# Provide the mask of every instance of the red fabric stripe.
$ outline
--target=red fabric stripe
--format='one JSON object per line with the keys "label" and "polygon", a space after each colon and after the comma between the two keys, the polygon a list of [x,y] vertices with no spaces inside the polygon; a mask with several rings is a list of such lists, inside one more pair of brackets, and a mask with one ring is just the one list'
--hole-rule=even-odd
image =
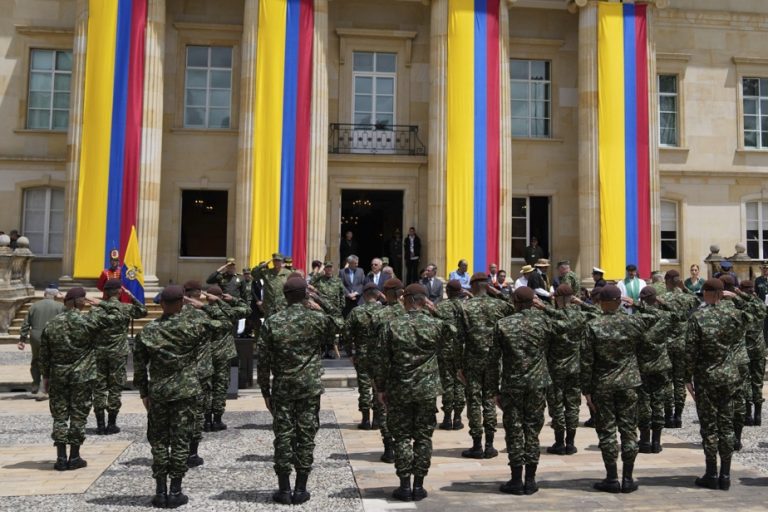
{"label": "red fabric stripe", "polygon": [[314,14],[312,0],[301,0],[300,10],[298,80],[296,117],[296,145],[294,187],[293,258],[299,268],[307,268],[307,226],[308,222],[310,138],[311,110],[312,64]]}
{"label": "red fabric stripe", "polygon": [[636,65],[637,121],[637,183],[638,225],[638,271],[640,276],[645,278],[650,276],[651,268],[651,226],[650,203],[650,189],[649,104],[647,39],[646,4],[635,4]]}
{"label": "red fabric stripe", "polygon": [[[499,228],[500,186],[500,83],[499,6],[499,0],[488,0],[487,7],[487,125],[486,134],[487,138],[485,142],[487,154],[487,207],[486,212],[487,236],[486,240],[487,254],[487,261],[499,264]],[[476,148],[484,142],[476,141]]]}
{"label": "red fabric stripe", "polygon": [[145,49],[145,35],[147,11],[147,0],[134,0],[131,19],[130,57],[128,73],[128,91],[126,113],[125,143],[121,224],[120,229],[120,252],[121,256],[125,254],[132,227],[137,224],[142,126],[143,96]]}

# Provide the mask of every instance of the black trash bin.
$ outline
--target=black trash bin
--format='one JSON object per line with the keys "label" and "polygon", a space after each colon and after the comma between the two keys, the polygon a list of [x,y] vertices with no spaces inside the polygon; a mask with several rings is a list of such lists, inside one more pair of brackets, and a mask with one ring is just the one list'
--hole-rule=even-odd
{"label": "black trash bin", "polygon": [[238,389],[253,388],[253,374],[254,352],[254,338],[236,338],[235,343],[238,356]]}

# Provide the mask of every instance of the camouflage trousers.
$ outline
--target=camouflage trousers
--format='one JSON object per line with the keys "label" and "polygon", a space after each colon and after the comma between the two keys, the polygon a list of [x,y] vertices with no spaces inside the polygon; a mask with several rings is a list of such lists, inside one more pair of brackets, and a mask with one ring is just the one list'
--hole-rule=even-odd
{"label": "camouflage trousers", "polygon": [[30,372],[32,379],[33,387],[39,388],[41,380],[41,373],[39,365],[40,341],[30,338],[30,344],[32,357],[30,365]]}
{"label": "camouflage trousers", "polygon": [[672,369],[670,375],[672,386],[665,400],[665,407],[670,409],[674,407],[682,410],[684,406],[686,398],[685,377],[685,354],[683,350],[670,349],[669,354],[672,364]]}
{"label": "camouflage trousers", "polygon": [[641,430],[646,429],[660,429],[664,427],[665,421],[665,402],[671,391],[672,384],[667,372],[660,373],[646,374],[642,375],[642,384],[638,389],[638,425]]}
{"label": "camouflage trousers", "polygon": [[730,458],[732,454],[735,440],[734,429],[734,407],[736,391],[733,386],[696,386],[696,407],[699,420],[705,456],[710,459],[716,458],[719,452],[721,458]]}
{"label": "camouflage trousers", "polygon": [[463,411],[466,402],[465,389],[464,385],[459,381],[452,365],[444,363],[440,365],[440,379],[443,390],[441,400],[442,410],[449,415],[452,411],[459,414]]}
{"label": "camouflage trousers", "polygon": [[503,414],[503,424],[505,431],[505,439],[510,466],[522,466],[526,464],[538,464],[540,449],[539,435],[544,423],[544,412],[547,392],[546,388],[531,389],[523,388],[505,392],[501,394],[501,403]]}
{"label": "camouflage trousers", "polygon": [[320,394],[296,400],[288,399],[273,399],[272,404],[274,443],[274,469],[276,474],[290,474],[293,468],[299,473],[309,473],[312,468],[315,445],[315,438],[319,428]]}
{"label": "camouflage trousers", "polygon": [[432,449],[432,437],[436,424],[436,398],[411,402],[404,402],[390,401],[388,408],[388,420],[394,441],[395,469],[398,477],[407,477],[411,475],[423,477],[427,475],[431,463]]}
{"label": "camouflage trousers", "polygon": [[637,435],[637,404],[638,398],[636,388],[622,390],[604,391],[597,391],[592,394],[592,401],[596,408],[595,424],[603,460],[605,464],[615,464],[619,455],[619,447],[616,436],[618,430],[621,441],[621,457],[623,463],[634,463],[638,452]]}
{"label": "camouflage trousers", "polygon": [[749,369],[750,378],[749,381],[749,392],[747,396],[747,400],[755,404],[762,404],[764,400],[762,395],[763,383],[765,373],[766,361],[765,356],[756,358],[750,360]]}
{"label": "camouflage trousers", "polygon": [[147,438],[149,442],[153,459],[152,468],[153,478],[161,478],[165,477],[176,478],[183,477],[187,470],[187,461],[189,454],[189,445],[195,424],[195,415],[197,407],[197,401],[196,397],[167,402],[153,401],[150,396],[150,403],[148,415]]}
{"label": "camouflage trousers", "polygon": [[469,426],[469,433],[471,437],[481,437],[484,431],[487,433],[495,433],[496,429],[497,421],[495,398],[495,392],[491,389],[492,387],[487,381],[487,372],[483,370],[469,368],[464,371],[467,383],[465,387],[467,411]]}
{"label": "camouflage trousers", "polygon": [[93,382],[70,382],[64,381],[51,381],[49,392],[49,407],[53,420],[52,438],[55,444],[81,445],[85,439],[85,428],[88,416],[91,410]]}
{"label": "camouflage trousers", "polygon": [[746,415],[747,389],[751,394],[751,388],[749,384],[750,374],[748,365],[741,365],[739,368],[739,381],[734,387],[734,399],[733,422],[735,429],[742,428],[745,423]]}
{"label": "camouflage trousers", "polygon": [[546,396],[546,400],[552,428],[557,432],[561,432],[567,430],[577,430],[579,419],[579,411],[581,403],[581,398],[579,378],[579,374],[574,374],[555,379],[547,390]]}
{"label": "camouflage trousers", "polygon": [[97,357],[97,376],[94,382],[93,393],[93,406],[94,410],[120,411],[121,405],[121,395],[126,379],[126,359],[123,355],[113,357]]}
{"label": "camouflage trousers", "polygon": [[231,366],[230,362],[231,358],[224,357],[213,353],[212,361],[213,365],[213,374],[211,378],[211,403],[209,411],[213,414],[221,414],[225,413],[227,393],[229,387]]}
{"label": "camouflage trousers", "polygon": [[358,410],[362,411],[366,410],[370,410],[376,401],[372,389],[372,381],[369,374],[362,363],[356,362],[354,366],[356,371],[358,387]]}
{"label": "camouflage trousers", "polygon": [[200,385],[202,390],[201,394],[197,396],[196,400],[195,417],[195,421],[191,441],[199,441],[203,438],[202,434],[205,420],[204,415],[211,409],[211,378],[200,379]]}

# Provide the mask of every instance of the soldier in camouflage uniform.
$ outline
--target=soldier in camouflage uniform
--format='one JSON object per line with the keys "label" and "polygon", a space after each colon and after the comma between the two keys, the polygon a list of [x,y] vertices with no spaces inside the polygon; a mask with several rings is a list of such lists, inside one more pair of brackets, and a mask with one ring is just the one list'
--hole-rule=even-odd
{"label": "soldier in camouflage uniform", "polygon": [[[341,280],[333,273],[333,262],[325,261],[323,273],[313,278],[310,284],[323,299],[329,304],[332,310],[328,313],[341,318],[345,303],[345,290]],[[328,336],[327,341],[323,349],[323,356],[329,358],[333,357],[332,354],[335,349],[335,336]],[[368,383],[368,395],[370,395],[370,383]],[[370,403],[368,408],[370,409]]]}
{"label": "soldier in camouflage uniform", "polygon": [[369,373],[371,364],[369,351],[375,346],[375,342],[368,338],[371,328],[372,317],[376,311],[380,309],[381,305],[378,301],[380,294],[377,286],[373,283],[367,283],[363,290],[363,299],[364,303],[351,311],[344,324],[342,339],[345,351],[350,355],[356,371],[358,387],[358,407],[362,417],[359,429],[367,430],[371,429],[371,423],[370,412],[372,407],[376,416],[380,418],[382,405],[375,398],[375,392],[372,391],[371,378]]}
{"label": "soldier in camouflage uniform", "polygon": [[[463,303],[462,327],[460,331],[464,335],[458,340],[465,345],[456,351],[456,365],[459,369],[459,373],[465,381],[469,432],[473,442],[472,448],[463,451],[461,456],[471,458],[491,458],[498,455],[498,451],[494,448],[493,443],[497,423],[495,398],[496,390],[487,380],[489,359],[488,353],[493,341],[493,329],[497,321],[513,313],[515,308],[509,302],[492,298],[487,293],[487,275],[483,272],[477,272],[470,279],[471,291],[474,297]],[[482,444],[483,431],[486,439],[484,451]]]}
{"label": "soldier in camouflage uniform", "polygon": [[[441,393],[438,354],[441,350],[450,350],[456,329],[448,323],[432,316],[425,309],[428,303],[426,288],[420,284],[410,284],[405,290],[403,301],[407,314],[393,319],[383,330],[376,359],[379,370],[376,374],[376,387],[380,400],[388,406],[388,424],[394,437],[396,473],[400,480],[400,485],[393,493],[393,497],[402,501],[420,501],[428,496],[423,484],[431,462],[433,431],[435,427],[436,397]],[[413,475],[413,487],[411,490],[411,475]]]}
{"label": "soldier in camouflage uniform", "polygon": [[284,257],[279,253],[274,253],[272,257],[273,268],[269,268],[265,262],[260,263],[257,267],[252,270],[253,279],[262,281],[262,291],[263,295],[262,308],[264,319],[285,308],[285,298],[283,294],[283,286],[292,271],[283,267]]}
{"label": "soldier in camouflage uniform", "polygon": [[[80,312],[85,304],[85,292],[83,288],[76,287],[69,290],[64,298],[65,311],[49,321],[41,334],[40,359],[40,367],[44,391],[50,395],[49,407],[53,420],[52,438],[57,449],[57,457],[54,469],[61,471],[78,469],[87,466],[86,461],[80,457],[80,448],[85,438],[85,427],[91,406],[93,381],[96,377],[96,361],[93,340],[97,332],[104,327]],[[66,446],[70,444],[70,453],[68,461]]]}
{"label": "soldier in camouflage uniform", "polygon": [[[146,325],[136,337],[133,350],[134,372],[134,381],[148,414],[147,435],[153,456],[152,472],[156,482],[156,492],[152,500],[153,506],[160,508],[175,508],[188,502],[188,498],[182,491],[182,480],[187,470],[190,440],[194,431],[197,397],[201,394],[197,362],[201,343],[205,340],[206,334],[203,324],[182,313],[184,290],[182,286],[171,285],[162,290],[160,298],[163,315]],[[170,493],[167,485],[170,476]]]}
{"label": "soldier in camouflage uniform", "polygon": [[204,310],[211,319],[220,321],[220,325],[216,330],[211,343],[211,353],[213,368],[211,392],[211,407],[205,416],[204,430],[209,431],[216,431],[225,430],[228,426],[221,420],[225,411],[227,391],[229,387],[231,360],[237,357],[237,353],[234,342],[233,327],[240,319],[247,317],[250,312],[245,301],[224,293],[219,286],[214,285],[207,288],[206,295],[208,306]]}
{"label": "soldier in camouflage uniform", "polygon": [[745,426],[760,426],[763,399],[762,394],[762,389],[765,371],[766,344],[763,332],[767,310],[765,302],[757,297],[754,292],[754,286],[751,280],[744,280],[739,283],[739,287],[743,294],[742,298],[748,305],[753,321],[748,325],[745,340],[748,357],[749,361],[744,383],[745,408],[746,412],[745,421]]}
{"label": "soldier in camouflage uniform", "polygon": [[[512,478],[500,487],[501,492],[518,495],[531,495],[539,490],[535,479],[540,453],[539,435],[544,423],[544,412],[547,388],[551,383],[546,356],[550,340],[556,335],[545,312],[533,308],[535,294],[532,288],[520,287],[514,291],[514,304],[518,313],[499,320],[493,331],[493,344],[489,351],[488,381],[498,394],[497,400],[503,411],[503,422]],[[525,482],[523,482],[523,467],[525,467]]]}
{"label": "soldier in camouflage uniform", "polygon": [[[619,311],[621,302],[621,291],[614,285],[605,285],[600,293],[600,304],[603,315],[588,324],[584,349],[581,354],[581,385],[588,404],[592,403],[595,410],[595,426],[607,474],[604,480],[593,485],[596,490],[614,493],[632,493],[639,487],[633,479],[634,462],[638,452],[637,439],[637,388],[642,384],[636,352],[638,345],[642,342],[644,332],[653,325],[656,317],[639,312],[629,315]],[[623,465],[623,475],[621,484],[618,479],[617,463],[619,448],[616,437],[617,428],[621,438],[621,454]]]}
{"label": "soldier in camouflage uniform", "polygon": [[566,284],[570,286],[573,292],[573,295],[578,296],[581,290],[581,285],[577,275],[571,270],[570,261],[566,260],[557,262],[558,277],[553,280],[553,285],[556,289],[560,284]]}
{"label": "soldier in camouflage uniform", "polygon": [[[688,322],[685,336],[686,368],[685,374],[686,386],[696,403],[705,456],[706,468],[705,474],[696,480],[696,485],[712,489],[730,489],[730,468],[732,453],[734,449],[734,406],[736,391],[742,381],[734,356],[735,348],[744,336],[750,317],[745,313],[724,303],[723,296],[734,296],[729,292],[725,292],[722,280],[708,279],[702,287],[705,306],[697,310]],[[718,452],[720,456],[720,475],[718,479]]]}
{"label": "soldier in camouflage uniform", "polygon": [[[334,317],[323,313],[317,305],[307,299],[307,285],[305,279],[293,277],[286,281],[283,293],[288,307],[265,320],[257,346],[257,380],[267,407],[273,415],[274,445],[274,469],[278,477],[279,489],[272,495],[275,502],[286,504],[301,504],[311,499],[307,488],[308,476],[312,468],[315,437],[319,427],[320,396],[323,392],[321,377],[323,373],[319,350],[329,331],[339,327]],[[293,494],[291,489],[290,474],[295,467],[297,475]],[[274,377],[270,387],[270,374]]]}
{"label": "soldier in camouflage uniform", "polygon": [[[450,351],[444,350],[439,351],[440,374],[443,391],[441,399],[444,418],[439,428],[445,430],[460,430],[464,427],[461,417],[466,401],[464,386],[457,376],[457,370],[454,359],[450,358],[456,348],[452,346]],[[447,300],[440,301],[436,306],[437,314],[440,318],[454,326],[457,330],[456,339],[460,339],[463,335],[460,330],[464,327],[461,317],[465,314],[461,303],[465,300],[460,281],[451,279],[446,285]],[[464,344],[459,342],[455,344],[460,346]]]}
{"label": "soldier in camouflage uniform", "polygon": [[[121,405],[121,392],[126,380],[126,366],[129,349],[128,332],[131,320],[146,317],[148,310],[129,290],[123,288],[121,279],[111,279],[106,281],[103,289],[105,300],[98,302],[88,315],[98,318],[98,322],[106,327],[95,338],[97,375],[93,390],[93,407],[97,422],[97,435],[120,433],[120,428],[115,424]],[[127,295],[130,299],[130,305],[120,302],[121,294]],[[108,421],[105,427],[105,409],[108,415]]]}
{"label": "soldier in camouflage uniform", "polygon": [[236,260],[229,257],[224,265],[208,276],[206,283],[209,285],[217,285],[226,293],[232,296],[237,297],[247,302],[249,301],[247,286],[245,279],[241,274],[236,273]]}
{"label": "soldier in camouflage uniform", "polygon": [[44,299],[32,304],[20,329],[20,338],[18,346],[18,350],[24,350],[26,343],[30,343],[32,355],[30,370],[33,382],[32,393],[38,401],[48,400],[47,394],[40,389],[41,375],[39,365],[39,358],[41,335],[46,324],[53,318],[64,311],[64,304],[55,300],[59,291],[55,288],[47,288],[44,293]]}

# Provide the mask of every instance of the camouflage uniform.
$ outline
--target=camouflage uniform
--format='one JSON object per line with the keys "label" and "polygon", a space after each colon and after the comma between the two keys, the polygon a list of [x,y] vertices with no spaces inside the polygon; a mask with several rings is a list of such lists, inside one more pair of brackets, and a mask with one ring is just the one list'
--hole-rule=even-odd
{"label": "camouflage uniform", "polygon": [[134,372],[134,382],[142,399],[148,397],[150,403],[148,413],[147,438],[150,444],[153,458],[152,470],[154,479],[181,478],[186,474],[190,443],[195,427],[195,413],[197,406],[197,398],[201,393],[197,363],[200,351],[207,334],[203,323],[192,319],[191,315],[181,313],[173,315],[165,315],[147,324],[136,337],[133,350]]}
{"label": "camouflage uniform", "polygon": [[766,319],[767,309],[765,303],[755,296],[749,298],[752,307],[750,311],[755,320],[747,327],[746,340],[746,346],[749,362],[749,368],[748,377],[745,383],[745,390],[746,402],[750,402],[756,404],[762,404],[764,400],[762,393],[763,383],[765,372],[766,344],[764,334],[764,326]]}
{"label": "camouflage uniform", "polygon": [[358,387],[358,407],[360,411],[369,411],[371,408],[380,415],[382,407],[376,398],[371,385],[370,368],[371,364],[369,352],[375,344],[375,340],[370,339],[372,317],[382,306],[377,302],[368,302],[350,311],[344,325],[342,339],[344,343],[344,348],[348,355],[354,353]]}
{"label": "camouflage uniform", "polygon": [[262,287],[263,299],[262,303],[263,315],[265,319],[277,312],[285,308],[287,304],[283,292],[283,286],[291,272],[290,270],[283,268],[276,272],[274,268],[270,269],[264,264],[252,270],[253,279],[262,281]]}
{"label": "camouflage uniform", "polygon": [[[319,351],[327,332],[338,326],[333,317],[320,312],[309,310],[302,304],[294,304],[266,319],[257,344],[257,380],[264,397],[271,398],[274,436],[274,469],[277,475],[290,474],[294,466],[297,473],[309,473],[312,467],[315,438],[319,425],[320,396],[323,392],[321,378],[323,371]],[[270,388],[270,373],[273,378]]]}
{"label": "camouflage uniform", "polygon": [[[323,298],[326,304],[322,306],[325,312],[337,317],[343,322],[342,315],[345,303],[345,290],[341,280],[337,276],[326,277],[324,273],[316,277],[312,281],[312,285],[317,289],[318,295]],[[328,353],[336,346],[335,331],[332,333],[328,333],[326,337],[326,343],[324,347],[324,352]],[[369,380],[365,383],[370,391],[370,382]]]}
{"label": "camouflage uniform", "polygon": [[[456,345],[462,345],[461,341],[449,350],[441,350],[438,355],[439,359],[441,384],[443,389],[442,398],[442,409],[446,415],[453,414],[460,417],[466,403],[465,388],[457,376],[457,370],[454,359],[451,355],[456,349]],[[463,299],[455,297],[440,301],[436,306],[437,315],[443,320],[454,326],[457,330],[456,339],[462,336],[459,330],[463,325],[461,318],[463,314],[462,303]]]}
{"label": "camouflage uniform", "polygon": [[250,290],[248,284],[241,274],[236,273],[231,275],[216,271],[209,275],[206,281],[207,284],[220,286],[223,292],[230,295],[241,299],[244,301],[249,302]]}
{"label": "camouflage uniform", "polygon": [[671,323],[668,338],[668,351],[672,364],[671,376],[673,387],[673,393],[668,395],[665,406],[669,412],[674,405],[675,411],[675,420],[681,417],[686,398],[685,379],[685,342],[684,338],[687,320],[700,303],[695,295],[683,292],[677,288],[659,296],[666,308],[677,313],[678,321]]}
{"label": "camouflage uniform", "polygon": [[562,309],[547,309],[548,314],[555,315],[552,319],[557,330],[550,341],[547,355],[548,369],[552,380],[552,384],[547,391],[547,403],[552,427],[555,432],[575,431],[578,426],[581,397],[579,382],[580,360],[580,350],[584,340],[586,325],[586,317],[579,307],[572,303]]}
{"label": "camouflage uniform", "polygon": [[571,288],[573,292],[574,296],[579,296],[581,289],[581,284],[579,279],[575,272],[569,271],[566,275],[561,277],[559,280],[559,284],[568,284]]}
{"label": "camouflage uniform", "polygon": [[53,427],[52,438],[55,444],[80,446],[85,438],[85,427],[91,406],[93,381],[96,377],[96,360],[93,340],[96,334],[103,326],[74,309],[69,309],[50,320],[42,332],[40,350],[40,370],[43,378],[49,380],[49,406],[53,419]]}
{"label": "camouflage uniform", "polygon": [[377,355],[376,390],[388,394],[388,424],[394,439],[395,462],[396,474],[401,478],[426,476],[431,462],[433,431],[435,427],[436,398],[441,392],[438,357],[439,350],[451,346],[455,333],[455,328],[446,322],[431,316],[427,311],[410,311],[406,315],[395,318],[383,329]]}
{"label": "camouflage uniform", "polygon": [[210,319],[206,313],[190,305],[184,305],[182,311],[182,315],[186,316],[191,323],[199,323],[203,325],[206,334],[199,341],[197,356],[197,373],[201,391],[196,399],[195,422],[191,440],[199,442],[202,438],[202,434],[204,423],[204,416],[211,408],[211,399],[213,366],[211,348],[211,338],[221,325],[220,321]]}
{"label": "camouflage uniform", "polygon": [[643,311],[647,314],[657,316],[657,321],[646,332],[638,348],[638,361],[642,384],[638,391],[638,425],[641,431],[662,429],[665,424],[664,409],[665,401],[672,391],[670,375],[672,364],[668,353],[667,338],[672,324],[678,322],[676,314],[668,311],[664,311],[655,305],[643,307]]}
{"label": "camouflage uniform", "polygon": [[[513,467],[539,463],[539,435],[544,423],[544,414],[546,391],[551,382],[547,364],[547,355],[550,340],[555,336],[551,322],[542,310],[528,309],[498,321],[493,332],[493,344],[489,351],[488,379],[490,386],[500,393],[509,465]],[[497,362],[501,360],[501,371]]]}
{"label": "camouflage uniform", "polygon": [[20,329],[20,341],[30,343],[32,355],[32,359],[30,365],[30,371],[32,378],[34,388],[39,388],[41,376],[39,360],[41,337],[43,329],[48,322],[53,318],[64,311],[65,307],[62,303],[49,298],[33,303]]}
{"label": "camouflage uniform", "polygon": [[128,332],[131,320],[145,317],[147,313],[147,308],[135,298],[131,298],[131,304],[120,303],[119,295],[101,302],[90,310],[89,316],[106,327],[95,337],[97,374],[93,389],[93,407],[95,411],[108,410],[111,414],[121,409],[121,392],[126,380],[126,359],[129,351]]}

